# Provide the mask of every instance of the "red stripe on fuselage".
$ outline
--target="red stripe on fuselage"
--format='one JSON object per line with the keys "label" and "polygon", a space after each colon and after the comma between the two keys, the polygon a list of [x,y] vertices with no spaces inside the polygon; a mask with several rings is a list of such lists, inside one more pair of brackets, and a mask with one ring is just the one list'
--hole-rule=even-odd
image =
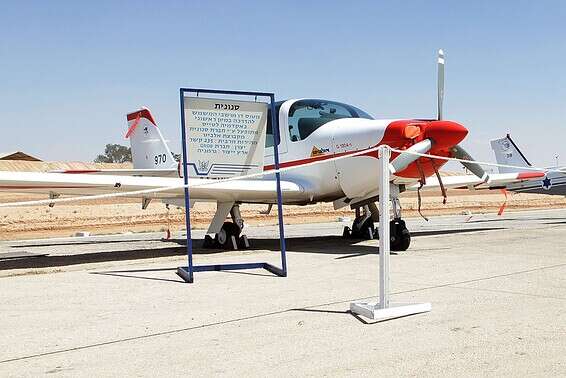
{"label": "red stripe on fuselage", "polygon": [[[337,157],[355,153],[360,151],[349,151],[336,154],[332,154],[322,155],[291,161],[286,162],[282,162],[279,164],[280,168],[284,168],[298,166],[318,161],[322,161]],[[271,170],[275,169],[275,165],[268,165],[264,167],[264,171]],[[377,156],[377,151],[372,151],[367,153],[369,154],[373,153]],[[360,154],[356,156],[361,156]],[[364,150],[359,150],[362,151]],[[365,155],[367,154],[362,154]]]}

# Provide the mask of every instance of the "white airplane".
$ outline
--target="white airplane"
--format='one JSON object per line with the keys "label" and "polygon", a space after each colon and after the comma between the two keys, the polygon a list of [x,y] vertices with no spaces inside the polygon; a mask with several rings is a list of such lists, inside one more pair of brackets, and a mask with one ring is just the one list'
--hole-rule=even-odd
{"label": "white airplane", "polygon": [[[556,195],[566,196],[566,167],[551,167],[546,169],[553,171],[547,173],[537,180],[519,183],[509,183],[501,187],[510,191],[517,192]],[[508,133],[505,137],[493,140],[490,143],[498,164],[519,167],[533,167],[512,139]],[[522,169],[509,167],[498,167],[499,173],[512,173],[520,171]]]}
{"label": "white airplane", "polygon": [[[444,56],[440,49],[438,63],[438,119],[375,119],[367,113],[351,105],[333,101],[314,99],[294,99],[278,102],[276,108],[281,139],[278,147],[281,168],[297,167],[281,173],[281,186],[284,205],[305,205],[320,202],[333,202],[335,210],[349,205],[356,213],[351,229],[345,229],[346,235],[358,238],[373,238],[374,224],[379,218],[376,203],[379,183],[377,152],[369,149],[385,144],[407,152],[393,154],[390,162],[391,174],[391,199],[394,217],[391,221],[391,249],[398,251],[408,249],[411,237],[402,219],[399,194],[408,189],[416,189],[444,165],[444,160],[417,156],[409,152],[414,152],[473,160],[459,144],[469,131],[459,123],[442,119],[442,104],[444,88]],[[144,209],[152,198],[178,206],[184,206],[184,192],[181,172],[148,109],[141,109],[127,115],[134,170],[43,173],[13,172],[0,172],[0,190],[7,191],[48,193],[51,198],[61,195],[90,195],[170,187],[178,188],[141,195]],[[191,207],[197,201],[217,202],[217,210],[206,233],[214,235],[214,245],[230,249],[233,235],[240,243],[243,221],[239,209],[241,203],[267,204],[269,210],[276,201],[276,182],[273,172],[261,177],[226,181],[190,178]],[[475,176],[452,176],[441,184],[438,180],[431,179],[427,187],[468,187],[525,181],[533,178],[533,173],[516,173],[487,175],[477,163],[469,162],[464,164]],[[274,170],[273,126],[268,115],[264,170]],[[331,159],[353,153],[361,154],[340,159]],[[210,244],[212,239],[208,234],[204,244]],[[233,221],[225,221],[229,214]]]}

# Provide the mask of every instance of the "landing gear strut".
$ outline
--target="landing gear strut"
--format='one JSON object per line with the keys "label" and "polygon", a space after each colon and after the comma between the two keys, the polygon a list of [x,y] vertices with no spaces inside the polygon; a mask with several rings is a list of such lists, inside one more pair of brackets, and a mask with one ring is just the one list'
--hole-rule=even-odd
{"label": "landing gear strut", "polygon": [[232,222],[224,222],[219,232],[215,235],[214,239],[209,235],[205,235],[203,246],[205,248],[219,248],[233,250],[249,248],[249,243],[247,237],[241,233],[244,227],[244,223],[239,208],[239,204],[235,204],[230,211]]}
{"label": "landing gear strut", "polygon": [[[371,204],[356,208],[356,216],[351,227],[344,226],[343,236],[349,238],[366,240],[373,239],[378,239],[379,236],[378,229],[375,228],[374,223],[379,221],[379,212],[377,206],[373,203],[369,203]],[[396,196],[392,198],[393,216],[393,220],[390,221],[390,249],[393,251],[404,251],[408,249],[410,244],[411,238],[410,233],[406,226],[405,221],[401,219],[401,208],[399,200]]]}

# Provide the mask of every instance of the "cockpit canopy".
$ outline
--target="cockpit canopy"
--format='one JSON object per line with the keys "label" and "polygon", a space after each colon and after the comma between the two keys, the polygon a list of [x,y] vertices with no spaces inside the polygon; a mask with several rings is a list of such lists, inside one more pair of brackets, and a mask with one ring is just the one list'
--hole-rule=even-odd
{"label": "cockpit canopy", "polygon": [[[289,109],[288,118],[290,140],[293,142],[304,140],[316,130],[323,125],[334,120],[344,118],[358,118],[373,119],[373,117],[359,108],[346,104],[332,101],[316,99],[302,99],[294,102]],[[271,117],[268,116],[266,147],[273,146],[273,139],[271,123]],[[279,112],[282,102],[276,104],[276,111]]]}

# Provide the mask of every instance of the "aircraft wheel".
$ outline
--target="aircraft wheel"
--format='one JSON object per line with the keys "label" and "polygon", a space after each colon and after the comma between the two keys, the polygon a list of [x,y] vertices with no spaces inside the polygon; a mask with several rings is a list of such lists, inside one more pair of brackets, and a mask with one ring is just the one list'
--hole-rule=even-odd
{"label": "aircraft wheel", "polygon": [[205,235],[203,242],[203,248],[208,249],[216,248],[215,247],[215,242],[210,235]]}
{"label": "aircraft wheel", "polygon": [[222,227],[219,233],[216,234],[215,239],[216,244],[220,247],[226,249],[234,249],[232,241],[232,236],[236,237],[236,242],[239,238],[240,233],[240,229],[235,223],[229,222],[225,222]]}
{"label": "aircraft wheel", "polygon": [[390,245],[390,249],[393,251],[405,251],[409,248],[411,239],[410,233],[406,226],[405,222],[400,219],[395,219],[390,222],[390,236],[391,240]]}
{"label": "aircraft wheel", "polygon": [[371,218],[366,219],[360,226],[360,223],[363,218],[356,218],[353,223],[350,235],[352,238],[368,240],[366,239],[372,239],[375,229],[373,221]]}

